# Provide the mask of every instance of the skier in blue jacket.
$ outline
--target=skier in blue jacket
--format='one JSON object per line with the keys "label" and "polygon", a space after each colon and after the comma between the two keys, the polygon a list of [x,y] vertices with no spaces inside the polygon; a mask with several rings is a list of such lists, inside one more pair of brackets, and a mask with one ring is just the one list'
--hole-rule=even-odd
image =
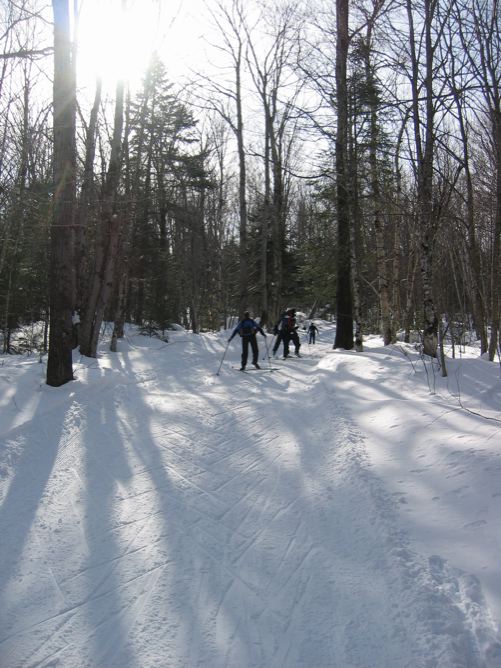
{"label": "skier in blue jacket", "polygon": [[229,339],[229,343],[238,333],[242,340],[241,371],[245,371],[248,357],[248,348],[250,343],[252,351],[252,365],[257,369],[259,369],[258,358],[259,351],[256,336],[257,332],[260,332],[265,338],[266,335],[260,325],[251,318],[249,312],[244,312],[244,318],[237,324]]}

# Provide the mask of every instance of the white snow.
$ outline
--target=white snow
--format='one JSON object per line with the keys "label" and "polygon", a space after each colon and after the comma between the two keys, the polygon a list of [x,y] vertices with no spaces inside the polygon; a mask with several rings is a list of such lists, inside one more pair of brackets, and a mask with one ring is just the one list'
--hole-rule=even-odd
{"label": "white snow", "polygon": [[114,355],[103,345],[98,361],[75,356],[75,381],[55,390],[44,384],[45,366],[32,357],[0,357],[0,667],[7,668],[44,667],[87,668],[499,668],[501,664],[501,379],[499,365],[481,359],[473,349],[448,362],[449,378],[442,378],[406,344],[384,348],[379,337],[368,338],[363,353],[332,350],[333,330],[319,321],[320,334],[314,347],[303,341],[304,358],[273,362],[279,371],[239,373],[239,340],[231,342],[218,377],[217,372],[229,333],[195,335],[184,331],[169,332],[169,343],[129,333]]}

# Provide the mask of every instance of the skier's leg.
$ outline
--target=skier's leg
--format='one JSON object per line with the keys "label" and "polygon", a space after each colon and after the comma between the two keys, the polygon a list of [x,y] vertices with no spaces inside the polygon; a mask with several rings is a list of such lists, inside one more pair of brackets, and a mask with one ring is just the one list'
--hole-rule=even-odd
{"label": "skier's leg", "polygon": [[275,355],[282,341],[283,335],[282,337],[282,332],[280,332],[276,335],[276,339],[272,350],[272,354]]}
{"label": "skier's leg", "polygon": [[289,333],[285,333],[281,336],[283,336],[283,354],[284,358],[288,356],[289,354]]}
{"label": "skier's leg", "polygon": [[254,335],[250,337],[250,342],[252,350],[252,364],[257,368],[259,368],[258,362],[258,358],[259,350],[258,348],[257,337]]}
{"label": "skier's leg", "polygon": [[245,369],[247,362],[248,357],[248,353],[249,337],[247,336],[243,336],[242,339],[242,352],[241,365],[242,369]]}

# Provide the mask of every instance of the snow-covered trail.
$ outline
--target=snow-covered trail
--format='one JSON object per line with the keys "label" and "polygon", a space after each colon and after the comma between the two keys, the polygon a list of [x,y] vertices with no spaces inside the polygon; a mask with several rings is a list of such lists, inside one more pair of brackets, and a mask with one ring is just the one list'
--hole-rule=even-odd
{"label": "snow-covered trail", "polygon": [[[251,668],[476,668],[499,665],[484,654],[483,600],[475,580],[457,576],[440,557],[425,559],[411,550],[393,498],[370,466],[366,439],[351,416],[348,399],[337,392],[331,374],[317,366],[315,356],[280,363],[277,373],[241,373],[231,370],[239,351],[232,349],[219,377],[214,375],[223,347],[220,337],[184,337],[167,346],[133,344],[116,356],[106,355],[107,365],[79,369],[84,382],[67,385],[63,399],[44,414],[44,431],[36,419],[12,428],[3,438],[12,457],[1,486],[3,501],[0,511],[0,665],[4,668],[60,666],[66,668],[151,668],[155,667]],[[42,387],[39,411],[45,411],[44,397],[55,391]],[[318,357],[328,348],[315,348]]]}

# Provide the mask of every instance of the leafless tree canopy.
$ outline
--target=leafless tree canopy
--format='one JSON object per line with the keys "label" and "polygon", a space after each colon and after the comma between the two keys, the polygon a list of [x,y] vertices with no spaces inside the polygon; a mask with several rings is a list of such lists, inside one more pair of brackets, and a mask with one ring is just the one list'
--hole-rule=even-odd
{"label": "leafless tree canopy", "polygon": [[[3,353],[46,349],[52,335],[63,383],[72,376],[60,366],[77,344],[84,355],[96,356],[103,323],[108,323],[114,349],[128,322],[161,336],[175,322],[196,332],[224,327],[228,318],[249,310],[271,327],[286,306],[337,321],[336,347],[362,349],[364,333],[380,332],[387,345],[418,332],[425,354],[438,357],[444,336],[457,343],[467,335],[479,340],[479,350],[493,360],[499,349],[501,208],[501,51],[499,3],[495,0],[310,0],[220,0],[208,4],[207,65],[192,74],[189,84],[171,79],[169,64],[155,54],[138,89],[120,81],[112,95],[97,82],[95,93],[79,91],[72,80],[80,64],[70,28],[63,52],[52,28],[56,9],[70,13],[74,3],[18,0],[3,2],[0,12],[0,316]],[[29,341],[19,335],[29,326],[34,333]]]}

